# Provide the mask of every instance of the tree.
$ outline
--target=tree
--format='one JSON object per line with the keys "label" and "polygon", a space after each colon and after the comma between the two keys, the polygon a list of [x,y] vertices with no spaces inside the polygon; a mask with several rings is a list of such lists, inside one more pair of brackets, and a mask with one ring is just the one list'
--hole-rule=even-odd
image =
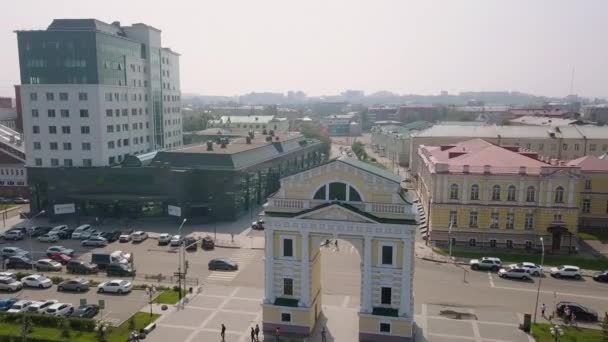
{"label": "tree", "polygon": [[128,326],[130,331],[135,330],[136,326],[135,322],[134,317],[131,317],[128,322]]}
{"label": "tree", "polygon": [[320,140],[324,144],[323,148],[325,154],[329,156],[331,145],[331,140],[328,132],[324,127],[317,123],[303,123],[300,127],[300,132],[307,138]]}
{"label": "tree", "polygon": [[62,340],[69,341],[71,336],[69,325],[66,319],[63,319],[60,324],[61,332],[61,336]]}
{"label": "tree", "polygon": [[358,159],[364,161],[368,159],[368,156],[365,150],[364,145],[364,144],[358,141],[356,141],[351,145],[351,149]]}

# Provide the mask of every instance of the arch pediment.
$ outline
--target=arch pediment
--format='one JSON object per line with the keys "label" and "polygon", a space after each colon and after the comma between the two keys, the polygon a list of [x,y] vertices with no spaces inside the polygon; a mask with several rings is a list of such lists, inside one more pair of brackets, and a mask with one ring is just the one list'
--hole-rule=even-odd
{"label": "arch pediment", "polygon": [[308,212],[299,216],[294,217],[300,219],[321,220],[344,221],[348,222],[371,223],[378,223],[370,219],[341,206],[337,205],[331,205],[331,206],[322,208]]}

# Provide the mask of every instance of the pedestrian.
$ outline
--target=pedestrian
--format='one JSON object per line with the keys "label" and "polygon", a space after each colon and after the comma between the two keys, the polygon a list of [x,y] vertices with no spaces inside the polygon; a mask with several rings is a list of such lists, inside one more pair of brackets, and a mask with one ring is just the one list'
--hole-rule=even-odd
{"label": "pedestrian", "polygon": [[255,332],[256,340],[257,342],[261,341],[259,339],[259,335],[260,329],[258,324],[257,323],[255,327]]}
{"label": "pedestrian", "polygon": [[250,332],[251,338],[251,342],[255,342],[256,341],[255,338],[255,332],[254,327],[251,327],[251,334]]}
{"label": "pedestrian", "polygon": [[541,314],[544,319],[545,317],[545,315],[546,307],[544,303],[542,303],[541,308]]}
{"label": "pedestrian", "polygon": [[222,322],[221,327],[221,335],[222,341],[225,341],[225,337],[226,327]]}
{"label": "pedestrian", "polygon": [[568,305],[567,304],[564,308],[563,313],[564,320],[567,323],[570,318],[571,311]]}
{"label": "pedestrian", "polygon": [[335,243],[335,247],[338,248],[338,241],[336,238]]}
{"label": "pedestrian", "polygon": [[570,321],[571,325],[575,326],[577,325],[576,322],[576,316],[574,312],[571,313]]}
{"label": "pedestrian", "polygon": [[323,326],[321,333],[322,342],[327,342],[326,331],[325,326]]}
{"label": "pedestrian", "polygon": [[275,331],[275,334],[276,342],[279,342],[280,340],[280,327],[277,327]]}

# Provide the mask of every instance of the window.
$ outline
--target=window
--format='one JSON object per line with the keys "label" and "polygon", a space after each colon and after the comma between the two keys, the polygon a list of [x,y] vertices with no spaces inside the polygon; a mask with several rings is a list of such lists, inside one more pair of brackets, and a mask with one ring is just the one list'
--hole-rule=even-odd
{"label": "window", "polygon": [[112,125],[107,125],[107,133],[113,133],[114,131],[114,126]]}
{"label": "window", "polygon": [[496,248],[497,244],[497,240],[495,239],[490,239],[489,242],[490,247],[492,248]]}
{"label": "window", "polygon": [[560,214],[554,214],[553,222],[563,222],[562,219],[562,215]]}
{"label": "window", "polygon": [[514,229],[514,213],[508,213],[506,217],[506,224],[505,228],[508,229]]}
{"label": "window", "polygon": [[589,179],[585,180],[585,190],[591,190],[592,186],[591,185],[591,181],[592,180]]}
{"label": "window", "polygon": [[283,281],[283,295],[289,296],[293,296],[293,279],[289,278],[284,278]]}
{"label": "window", "polygon": [[393,257],[394,259],[393,246],[391,245],[382,245],[381,248],[381,264],[384,265],[394,265],[394,262]]}
{"label": "window", "polygon": [[597,145],[595,144],[590,144],[589,146],[589,150],[592,151],[596,151],[597,147]]}
{"label": "window", "polygon": [[118,117],[120,116],[120,111],[121,110],[117,109],[113,112],[115,112],[115,116]]}
{"label": "window", "polygon": [[458,226],[457,221],[457,211],[450,211],[449,218],[449,223],[453,228]]}
{"label": "window", "polygon": [[49,109],[47,112],[47,116],[50,118],[52,118],[56,117],[56,114],[54,109]]}
{"label": "window", "polygon": [[39,142],[34,142],[33,145],[33,149],[36,150],[40,150],[41,148],[41,143]]}
{"label": "window", "polygon": [[40,132],[40,127],[36,125],[34,125],[33,127],[32,125],[32,130],[33,134],[39,134]]}
{"label": "window", "polygon": [[115,157],[109,157],[108,159],[108,163],[111,165],[115,164]]}
{"label": "window", "polygon": [[495,201],[500,201],[500,197],[501,189],[499,185],[494,185],[492,189],[492,200]]}
{"label": "window", "polygon": [[285,257],[292,257],[294,256],[293,245],[293,240],[288,238],[282,240],[283,242],[283,254],[281,254]]}
{"label": "window", "polygon": [[62,133],[65,134],[71,134],[71,127],[69,126],[62,126]]}
{"label": "window", "polygon": [[42,159],[40,158],[35,158],[35,166],[42,166]]}
{"label": "window", "polygon": [[59,166],[59,160],[56,158],[51,158],[51,166]]}
{"label": "window", "polygon": [[490,228],[494,229],[498,229],[499,227],[499,213],[495,212],[493,212],[492,214],[491,212],[491,217]]}
{"label": "window", "polygon": [[559,186],[558,186],[555,191],[554,198],[554,202],[557,203],[563,203],[564,190],[563,187]]}
{"label": "window", "polygon": [[64,142],[63,145],[63,150],[71,150],[71,143],[69,142]]}
{"label": "window", "polygon": [[513,247],[513,240],[508,239],[507,241],[506,239],[506,248],[512,249]]}
{"label": "window", "polygon": [[542,143],[540,143],[538,149],[538,150],[542,151],[544,148],[544,144]]}
{"label": "window", "polygon": [[136,124],[138,123],[133,123],[132,125],[132,129],[135,130],[137,130],[138,125]]}
{"label": "window", "polygon": [[452,200],[457,200],[458,198],[458,185],[456,184],[452,184],[450,187],[450,197],[448,197]]}
{"label": "window", "polygon": [[469,246],[471,247],[475,247],[476,245],[476,239],[472,238],[473,239],[469,239]]}
{"label": "window", "polygon": [[83,159],[83,166],[86,167],[91,167],[92,165],[92,160],[90,159]]}
{"label": "window", "polygon": [[516,188],[514,185],[510,185],[508,188],[507,199],[507,201],[515,201],[516,199]]}
{"label": "window", "polygon": [[479,199],[479,185],[475,184],[474,184],[472,185],[471,186],[471,201],[478,201]]}
{"label": "window", "polygon": [[38,100],[37,93],[30,93],[30,101],[36,101]]}
{"label": "window", "polygon": [[32,109],[31,112],[32,117],[36,117],[35,118],[39,117],[39,113],[38,109]]}
{"label": "window", "polygon": [[88,151],[91,150],[91,143],[89,142],[83,142],[81,145],[81,149],[84,151]]}
{"label": "window", "polygon": [[131,113],[133,116],[137,115],[137,110],[136,108],[132,108],[131,111]]}
{"label": "window", "polygon": [[472,211],[470,212],[469,221],[469,227],[473,228],[477,228],[478,224],[478,214],[476,211]]}
{"label": "window", "polygon": [[81,126],[81,134],[90,134],[90,127],[88,126]]}
{"label": "window", "polygon": [[72,165],[72,159],[64,159],[64,166],[67,167],[72,167],[73,163]]}
{"label": "window", "polygon": [[381,304],[386,305],[391,305],[392,301],[391,300],[392,288],[390,287],[381,287]]}
{"label": "window", "polygon": [[68,99],[68,93],[62,92],[61,93],[60,91],[59,96],[60,101],[67,101]]}
{"label": "window", "polygon": [[284,322],[291,322],[291,314],[289,313],[281,313],[281,321]]}
{"label": "window", "polygon": [[114,149],[115,145],[114,141],[110,141],[107,143],[108,149]]}
{"label": "window", "polygon": [[391,325],[390,323],[386,323],[382,322],[383,323],[380,323],[379,331],[383,333],[390,333],[391,331]]}
{"label": "window", "polygon": [[[352,187],[349,187],[349,201],[354,201],[358,202],[362,201],[362,200],[359,193]],[[142,123],[140,123],[140,129],[142,129]]]}
{"label": "window", "polygon": [[534,228],[534,216],[535,215],[527,213],[525,217],[525,230],[533,230]]}
{"label": "window", "polygon": [[347,184],[334,182],[329,184],[329,200],[336,200],[345,201],[346,199],[346,185]]}
{"label": "window", "polygon": [[526,201],[529,202],[535,202],[535,189],[533,186],[529,186],[526,191]]}
{"label": "window", "polygon": [[525,243],[525,249],[529,250],[532,249],[533,245],[532,246],[532,241],[526,240]]}
{"label": "window", "polygon": [[63,110],[60,110],[60,114],[62,118],[69,118],[69,110],[65,109],[61,109]]}
{"label": "window", "polygon": [[567,152],[568,146],[567,144],[563,144],[562,148],[565,152],[566,150]]}
{"label": "window", "polygon": [[113,110],[111,109],[107,109],[106,112],[106,116],[108,117],[112,117],[113,115]]}
{"label": "window", "polygon": [[123,139],[123,146],[128,146],[129,144],[129,139]]}
{"label": "window", "polygon": [[54,101],[54,93],[47,92],[46,95],[46,100],[49,101]]}
{"label": "window", "polygon": [[86,109],[81,109],[80,112],[80,117],[83,118],[88,118],[89,116],[88,110]]}
{"label": "window", "polygon": [[583,213],[590,213],[591,201],[590,199],[583,199],[582,202],[581,209]]}
{"label": "window", "polygon": [[574,146],[574,150],[577,151],[579,150],[579,144],[575,144]]}
{"label": "window", "polygon": [[84,92],[80,92],[79,95],[79,100],[82,101],[87,101],[88,99],[88,93]]}
{"label": "window", "polygon": [[49,131],[49,134],[57,134],[57,131],[56,126],[50,126],[48,127]]}
{"label": "window", "polygon": [[122,125],[123,131],[128,131],[129,129],[129,128],[128,124],[124,124]]}

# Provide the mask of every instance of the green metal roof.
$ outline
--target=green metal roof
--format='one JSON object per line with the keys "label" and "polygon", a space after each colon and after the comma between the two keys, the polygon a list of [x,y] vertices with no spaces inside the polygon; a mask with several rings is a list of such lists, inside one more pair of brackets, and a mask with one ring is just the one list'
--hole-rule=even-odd
{"label": "green metal roof", "polygon": [[341,158],[336,160],[368,172],[383,178],[393,181],[397,183],[401,183],[401,177],[393,173],[388,171],[372,165],[354,158]]}

